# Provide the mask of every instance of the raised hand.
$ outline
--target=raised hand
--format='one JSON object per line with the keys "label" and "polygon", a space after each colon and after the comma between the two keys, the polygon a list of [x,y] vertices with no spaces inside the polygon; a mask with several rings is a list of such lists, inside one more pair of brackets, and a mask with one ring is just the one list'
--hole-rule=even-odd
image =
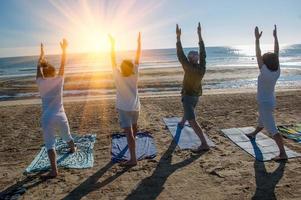
{"label": "raised hand", "polygon": [[44,54],[45,56],[44,52],[44,48],[43,43],[41,43],[40,48],[40,63],[44,58]]}
{"label": "raised hand", "polygon": [[116,58],[115,47],[115,40],[111,34],[108,35],[111,45],[111,60],[113,69],[115,69],[117,66]]}
{"label": "raised hand", "polygon": [[198,35],[201,36],[201,26],[199,21],[198,25],[197,30]]}
{"label": "raised hand", "polygon": [[135,62],[136,65],[139,65],[140,61],[141,53],[141,34],[139,31],[137,42],[138,43],[136,55]]}
{"label": "raised hand", "polygon": [[259,34],[259,30],[257,26],[255,28],[255,37],[256,39],[260,39],[260,38],[262,35],[262,30]]}
{"label": "raised hand", "polygon": [[279,45],[277,33],[277,27],[275,24],[274,26],[273,34],[274,38],[274,53],[278,54],[279,56]]}
{"label": "raised hand", "polygon": [[111,34],[108,35],[111,45],[113,46],[111,47],[115,46],[115,40]]}
{"label": "raised hand", "polygon": [[276,37],[277,37],[277,28],[276,24],[274,25],[273,36]]}
{"label": "raised hand", "polygon": [[141,32],[139,32],[137,41],[139,45],[140,43],[141,45]]}
{"label": "raised hand", "polygon": [[178,39],[180,39],[181,35],[181,27],[180,29],[177,23],[176,28],[176,34]]}
{"label": "raised hand", "polygon": [[68,43],[66,39],[65,38],[61,41],[63,42],[60,42],[60,43],[61,48],[64,52],[68,46]]}

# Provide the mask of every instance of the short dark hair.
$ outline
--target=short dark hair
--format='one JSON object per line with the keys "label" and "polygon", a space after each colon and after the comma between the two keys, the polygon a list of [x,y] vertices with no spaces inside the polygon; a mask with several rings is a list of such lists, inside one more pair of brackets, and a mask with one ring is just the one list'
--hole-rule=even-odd
{"label": "short dark hair", "polygon": [[267,67],[269,70],[273,71],[277,71],[279,67],[279,58],[278,54],[269,52],[263,55],[263,62]]}
{"label": "short dark hair", "polygon": [[41,66],[43,71],[43,75],[46,77],[54,77],[56,72],[56,71],[55,67],[50,64],[47,62],[43,62],[42,64],[41,62]]}
{"label": "short dark hair", "polygon": [[120,67],[122,75],[126,77],[130,76],[130,75],[134,74],[133,69],[134,69],[134,65],[132,61],[133,60],[126,59],[124,60],[123,60]]}

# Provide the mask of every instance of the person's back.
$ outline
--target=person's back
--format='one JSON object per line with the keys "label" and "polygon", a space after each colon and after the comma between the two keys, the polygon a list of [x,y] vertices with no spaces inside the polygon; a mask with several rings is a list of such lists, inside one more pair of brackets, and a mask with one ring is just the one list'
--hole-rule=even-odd
{"label": "person's back", "polygon": [[274,95],[275,87],[276,83],[280,75],[280,67],[275,71],[270,70],[264,63],[260,69],[260,73],[258,77],[257,86],[257,98],[258,102],[269,102],[274,104],[275,102],[275,93]]}
{"label": "person's back", "polygon": [[138,66],[134,64],[133,69],[134,73],[128,76],[124,76],[120,70],[116,68],[114,69],[113,70],[116,89],[116,105],[118,109],[121,109],[127,111],[135,111],[140,109],[140,104],[138,92]]}
{"label": "person's back", "polygon": [[38,87],[40,95],[42,100],[43,116],[50,115],[60,112],[64,112],[63,101],[62,97],[63,89],[63,85],[64,81],[63,77],[59,76],[51,78],[38,78],[36,82],[37,82]]}
{"label": "person's back", "polygon": [[185,95],[194,96],[201,96],[202,94],[202,80],[204,76],[205,72],[205,67],[204,67],[199,64],[191,64],[189,63],[190,66],[186,66],[188,67],[186,68],[199,69],[199,72],[196,72],[192,70],[186,70],[184,71],[183,86],[181,93],[181,94]]}

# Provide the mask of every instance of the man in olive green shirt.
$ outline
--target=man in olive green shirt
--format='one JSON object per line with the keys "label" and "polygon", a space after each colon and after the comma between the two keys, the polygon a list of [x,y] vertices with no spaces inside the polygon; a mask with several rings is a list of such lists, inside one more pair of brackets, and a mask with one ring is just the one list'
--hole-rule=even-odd
{"label": "man in olive green shirt", "polygon": [[209,147],[206,141],[202,130],[200,126],[196,120],[195,112],[195,108],[198,102],[199,98],[202,94],[202,80],[206,70],[206,54],[203,40],[201,34],[201,27],[199,22],[198,26],[197,31],[199,38],[199,52],[195,51],[190,51],[188,54],[188,59],[185,55],[181,43],[181,30],[177,24],[176,28],[177,42],[176,44],[177,48],[177,53],[178,59],[182,66],[184,70],[184,75],[182,91],[181,90],[182,98],[182,102],[184,110],[184,115],[181,122],[179,122],[179,126],[183,127],[186,121],[188,121],[190,125],[201,140],[202,144],[196,151],[200,151],[209,150]]}

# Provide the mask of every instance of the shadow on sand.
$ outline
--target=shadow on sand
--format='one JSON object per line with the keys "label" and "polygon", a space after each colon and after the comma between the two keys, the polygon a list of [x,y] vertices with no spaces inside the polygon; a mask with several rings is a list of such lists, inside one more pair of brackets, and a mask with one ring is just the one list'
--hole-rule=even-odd
{"label": "shadow on sand", "polygon": [[78,200],[89,194],[89,193],[99,189],[105,186],[113,181],[130,169],[130,167],[126,167],[119,171],[115,174],[114,175],[109,177],[101,182],[98,182],[98,181],[114,164],[113,162],[109,162],[102,168],[95,173],[82,183],[72,191],[65,197],[64,196],[63,200]]}
{"label": "shadow on sand", "polygon": [[145,199],[152,200],[157,198],[164,188],[164,185],[168,177],[177,170],[190,164],[200,157],[204,153],[196,154],[198,155],[193,155],[190,157],[178,163],[174,164],[170,163],[172,162],[172,154],[174,151],[177,145],[177,143],[180,137],[181,131],[181,130],[178,126],[177,131],[175,137],[169,147],[161,158],[156,168],[151,176],[146,178],[142,180],[136,188],[132,192],[132,193],[127,196],[126,199],[129,200]]}
{"label": "shadow on sand", "polygon": [[39,185],[40,184],[45,181],[40,178],[40,175],[44,172],[41,172],[34,175],[28,176],[24,179],[9,187],[0,193],[0,200],[17,199],[27,192],[27,190],[28,190]]}
{"label": "shadow on sand", "polygon": [[[255,159],[254,165],[256,184],[256,190],[254,196],[251,198],[254,200],[277,199],[275,193],[275,188],[276,186],[283,176],[286,163],[286,161],[284,161],[280,162],[278,167],[277,168],[277,169],[272,172],[267,172],[264,162],[256,160]],[[253,146],[256,156],[257,159],[262,160],[263,156],[260,150],[255,141],[256,140],[252,140],[251,142]]]}

